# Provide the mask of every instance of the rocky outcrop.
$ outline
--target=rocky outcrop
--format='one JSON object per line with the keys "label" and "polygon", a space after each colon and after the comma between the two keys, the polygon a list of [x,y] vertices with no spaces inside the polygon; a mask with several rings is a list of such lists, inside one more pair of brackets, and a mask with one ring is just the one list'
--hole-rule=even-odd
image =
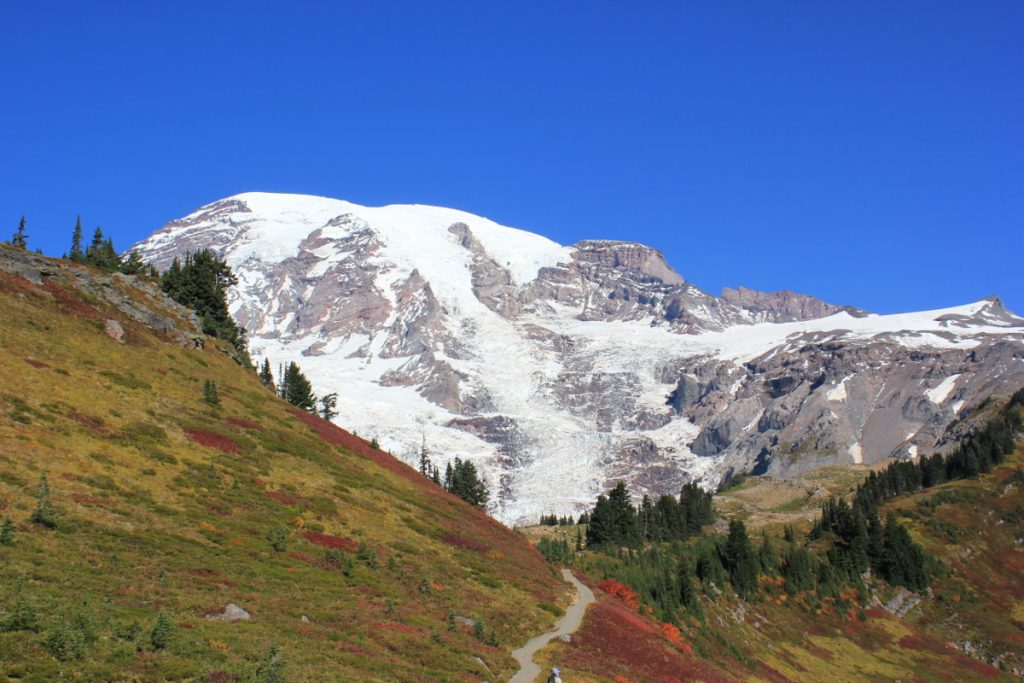
{"label": "rocky outcrop", "polygon": [[70,261],[53,259],[23,250],[0,246],[0,270],[23,279],[48,291],[47,285],[69,289],[83,294],[82,305],[92,308],[98,315],[104,305],[121,316],[121,320],[107,319],[103,322],[104,333],[122,344],[125,340],[125,330],[122,322],[132,321],[150,329],[185,347],[194,348],[203,335],[199,321],[194,312],[178,304],[165,295],[155,283],[137,276],[118,273],[107,273]]}
{"label": "rocky outcrop", "polygon": [[772,293],[759,292],[741,286],[735,289],[723,288],[721,299],[733,305],[762,316],[766,321],[777,322],[791,322],[825,317],[845,310],[852,315],[864,315],[863,311],[850,307],[834,306],[814,297],[784,290]]}

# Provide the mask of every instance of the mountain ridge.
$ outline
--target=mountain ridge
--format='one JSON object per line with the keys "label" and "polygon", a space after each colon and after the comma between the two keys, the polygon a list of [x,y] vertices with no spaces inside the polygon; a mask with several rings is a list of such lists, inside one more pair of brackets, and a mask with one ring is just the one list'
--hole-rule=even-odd
{"label": "mountain ridge", "polygon": [[[663,493],[696,478],[710,486],[734,472],[756,469],[778,473],[829,462],[872,462],[936,446],[942,428],[983,391],[1009,392],[1024,380],[1024,322],[993,300],[925,312],[881,316],[784,292],[769,294],[739,288],[715,297],[684,280],[655,249],[628,242],[586,239],[570,247],[460,211],[422,205],[366,207],[327,198],[249,192],[208,204],[134,246],[146,260],[162,268],[187,251],[208,247],[227,260],[240,279],[229,295],[233,315],[248,330],[254,355],[301,363],[318,382],[317,391],[338,391],[341,423],[373,436],[411,463],[423,442],[440,457],[476,458],[497,494],[490,511],[506,521],[528,521],[543,512],[574,513],[611,479],[626,477],[640,492]],[[946,402],[917,400],[955,373],[961,377]],[[809,432],[815,445],[815,459],[803,460],[804,438],[793,441],[791,432]],[[972,355],[986,358],[981,371],[964,372]],[[872,421],[882,424],[879,438],[865,438]],[[819,371],[797,367],[815,361]]]}

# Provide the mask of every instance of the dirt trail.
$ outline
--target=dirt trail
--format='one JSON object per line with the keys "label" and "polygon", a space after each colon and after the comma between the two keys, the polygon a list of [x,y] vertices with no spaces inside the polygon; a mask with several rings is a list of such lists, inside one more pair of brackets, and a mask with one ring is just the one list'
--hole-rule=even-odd
{"label": "dirt trail", "polygon": [[558,622],[554,630],[535,637],[530,640],[521,648],[513,652],[512,656],[519,662],[521,669],[510,679],[509,683],[533,683],[541,671],[540,666],[533,662],[533,656],[553,639],[565,635],[574,633],[581,625],[586,609],[595,599],[592,591],[578,580],[568,568],[562,568],[562,574],[564,579],[575,586],[577,594],[572,603]]}

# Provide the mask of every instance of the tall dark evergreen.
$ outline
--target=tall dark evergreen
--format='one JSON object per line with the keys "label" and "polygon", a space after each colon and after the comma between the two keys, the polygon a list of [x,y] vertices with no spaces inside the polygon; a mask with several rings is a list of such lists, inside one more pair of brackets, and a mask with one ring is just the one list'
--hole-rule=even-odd
{"label": "tall dark evergreen", "polygon": [[26,219],[24,215],[21,218],[17,229],[13,235],[10,244],[15,247],[22,249],[27,249],[27,242],[28,236],[26,232]]}
{"label": "tall dark evergreen", "polygon": [[489,493],[486,486],[480,477],[474,464],[469,461],[464,461],[456,457],[453,464],[450,462],[445,477],[445,488],[451,493],[461,498],[472,505],[484,506],[489,498]]}
{"label": "tall dark evergreen", "polygon": [[101,227],[98,226],[95,230],[92,240],[85,253],[85,262],[100,269],[113,272],[119,270],[121,265],[121,260],[113,246],[112,238],[105,238]]}
{"label": "tall dark evergreen", "polygon": [[84,261],[85,253],[82,247],[82,232],[81,217],[77,216],[76,223],[72,234],[71,247],[69,257],[72,261],[79,262]]}
{"label": "tall dark evergreen", "polygon": [[729,530],[724,549],[724,554],[733,587],[737,594],[746,599],[753,597],[757,590],[757,579],[759,571],[759,564],[756,552],[747,534],[743,521],[735,520],[730,521]]}
{"label": "tall dark evergreen", "polygon": [[275,389],[275,384],[274,377],[270,368],[269,359],[265,358],[259,373],[259,378],[263,386],[273,390]]}
{"label": "tall dark evergreen", "polygon": [[319,407],[317,412],[325,421],[330,421],[339,414],[336,409],[338,397],[337,393],[332,392],[323,396],[318,399],[318,403]]}
{"label": "tall dark evergreen", "polygon": [[245,331],[232,319],[227,306],[226,291],[228,287],[237,283],[237,278],[227,263],[208,250],[201,250],[186,256],[183,264],[176,258],[171,266],[161,277],[161,287],[173,300],[194,310],[200,319],[204,333],[230,343],[247,359]]}
{"label": "tall dark evergreen", "polygon": [[295,362],[290,362],[283,373],[281,385],[281,397],[288,402],[297,407],[310,412],[315,412],[317,400],[313,392],[311,383]]}

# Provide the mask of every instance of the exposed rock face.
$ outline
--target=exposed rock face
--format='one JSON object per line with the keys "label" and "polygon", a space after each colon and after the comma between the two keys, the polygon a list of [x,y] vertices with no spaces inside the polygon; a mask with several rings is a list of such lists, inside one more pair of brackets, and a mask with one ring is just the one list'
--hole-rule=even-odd
{"label": "exposed rock face", "polygon": [[[164,335],[172,341],[188,348],[202,345],[203,336],[199,321],[194,312],[178,304],[165,295],[156,284],[131,275],[103,273],[82,265],[47,258],[28,251],[0,247],[0,270],[46,288],[49,283],[70,285],[94,300],[111,306],[124,321],[131,320]],[[117,342],[125,342],[125,328],[119,320],[105,320],[104,332]]]}
{"label": "exposed rock face", "polygon": [[790,322],[825,317],[845,310],[852,315],[865,315],[864,311],[850,307],[843,307],[832,305],[810,296],[794,293],[787,290],[772,293],[768,293],[751,290],[741,286],[736,289],[726,288],[722,290],[721,299],[741,308],[766,315],[771,320],[777,322]]}
{"label": "exposed rock face", "polygon": [[713,485],[723,476],[748,469],[782,475],[829,463],[869,462],[924,453],[950,439],[949,426],[988,394],[1007,394],[1024,384],[1024,323],[994,299],[938,311],[880,317],[786,291],[768,294],[740,288],[715,297],[687,282],[653,249],[629,242],[587,241],[569,247],[459,211],[423,206],[364,207],[331,199],[287,195],[248,194],[222,200],[168,225],[136,247],[144,258],[162,268],[189,249],[212,248],[232,265],[240,282],[230,293],[231,309],[249,332],[253,356],[300,363],[320,393],[338,392],[339,421],[414,464],[424,441],[438,465],[455,456],[474,459],[490,481],[492,512],[507,522],[529,521],[542,513],[575,514],[605,486],[624,477],[638,493],[673,492],[690,479]]}

